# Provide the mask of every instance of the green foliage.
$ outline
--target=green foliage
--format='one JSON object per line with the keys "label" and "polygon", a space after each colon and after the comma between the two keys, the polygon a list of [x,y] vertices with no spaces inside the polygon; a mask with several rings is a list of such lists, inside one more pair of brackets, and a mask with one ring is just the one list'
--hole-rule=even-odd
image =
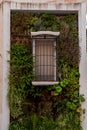
{"label": "green foliage", "polygon": [[25,119],[20,119],[17,121],[13,121],[10,125],[10,130],[47,130],[45,129],[50,130],[81,130],[80,122],[79,118],[79,114],[77,117],[76,114],[76,113],[71,112],[67,113],[69,112],[62,112],[64,113],[60,113],[56,119],[55,122],[52,118],[42,117],[44,116],[39,116],[34,113]]}
{"label": "green foliage", "polygon": [[76,114],[78,113],[70,112],[69,113],[66,111],[60,114],[59,115],[57,119],[56,120],[56,121],[58,125],[58,130],[81,130],[82,129],[80,125],[79,115]]}
{"label": "green foliage", "polygon": [[[52,31],[58,31],[60,26],[60,24],[59,24],[56,16],[48,13],[38,14],[37,14],[21,13],[21,14],[17,12],[18,13],[12,13],[11,19],[12,23],[12,25],[14,25],[11,29],[12,33],[16,33],[17,32],[19,34],[24,33],[22,34],[27,34],[32,31],[44,31],[42,30],[47,31],[45,30]],[[17,22],[14,21],[14,19],[17,19]],[[23,17],[23,19],[21,22],[21,18]],[[19,16],[21,17],[18,17]]]}
{"label": "green foliage", "polygon": [[[22,44],[20,44],[19,39],[20,41],[22,37],[18,37],[14,39],[13,35],[12,35],[11,40],[12,44],[11,49],[10,71],[9,78],[9,90],[8,95],[9,103],[11,114],[11,121],[9,130],[64,130],[80,130],[82,129],[80,123],[80,115],[82,111],[81,109],[80,102],[86,101],[85,100],[83,96],[84,95],[79,95],[79,76],[80,78],[79,69],[79,63],[80,57],[78,39],[78,31],[77,14],[68,15],[62,16],[53,15],[48,13],[34,14],[26,12],[12,12],[11,19],[11,34],[19,34],[27,35],[32,31],[39,31],[43,30],[52,31],[60,31],[60,37],[58,43],[58,53],[57,58],[59,83],[55,85],[51,86],[32,86],[31,82],[32,82],[33,75],[32,71],[33,67],[33,59],[31,54],[31,50],[30,46],[25,44],[26,38],[22,39]],[[29,40],[31,43],[31,40],[29,36]],[[14,42],[17,41],[18,43]],[[23,19],[22,21],[20,20]]]}
{"label": "green foliage", "polygon": [[57,17],[54,15],[46,13],[43,14],[42,13],[39,17],[39,15],[32,17],[32,24],[33,28],[32,26],[30,31],[44,31],[42,30],[47,31],[45,30],[52,31],[57,31],[59,28],[59,24],[57,20]]}
{"label": "green foliage", "polygon": [[[46,118],[48,117],[38,117],[38,115],[34,114],[33,114],[30,116],[31,117],[24,120],[21,120],[21,119],[17,121],[13,121],[10,125],[10,129],[8,130],[47,130],[45,129],[50,130],[57,130],[55,129],[56,127],[56,123],[51,119]],[[24,121],[25,123],[26,124],[23,123]]]}
{"label": "green foliage", "polygon": [[10,55],[11,53],[10,67],[9,84],[10,88],[9,86],[9,91],[8,95],[10,108],[11,112],[11,116],[14,118],[16,118],[21,115],[23,114],[22,107],[22,105],[29,92],[29,87],[30,87],[33,75],[32,70],[33,60],[31,55],[30,55],[28,47],[27,47],[23,45],[21,45],[17,43],[17,44],[12,45]]}

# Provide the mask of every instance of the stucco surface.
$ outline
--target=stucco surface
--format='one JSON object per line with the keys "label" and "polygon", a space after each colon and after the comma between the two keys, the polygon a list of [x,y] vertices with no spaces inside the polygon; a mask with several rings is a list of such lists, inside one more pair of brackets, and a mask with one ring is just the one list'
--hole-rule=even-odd
{"label": "stucco surface", "polygon": [[[2,111],[2,83],[3,77],[2,68],[3,70],[2,61],[3,63],[2,58],[2,53],[3,45],[1,44],[2,42],[2,18],[0,21],[0,114]],[[2,16],[2,7],[0,7],[0,19]]]}
{"label": "stucco surface", "polygon": [[8,1],[11,2],[9,1],[18,2],[24,2],[37,3],[47,3],[51,2],[54,3],[52,2],[61,3],[77,3],[82,2],[87,0],[0,0],[0,4],[2,2]]}

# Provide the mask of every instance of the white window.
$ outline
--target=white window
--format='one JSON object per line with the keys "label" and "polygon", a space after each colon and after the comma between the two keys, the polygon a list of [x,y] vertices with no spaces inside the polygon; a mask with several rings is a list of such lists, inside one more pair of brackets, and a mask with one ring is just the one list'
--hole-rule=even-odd
{"label": "white window", "polygon": [[52,85],[56,83],[58,83],[57,72],[57,63],[56,65],[57,59],[56,61],[57,57],[57,44],[59,32],[44,31],[41,31],[37,32],[31,32],[32,39],[33,53],[34,69],[33,67],[34,75],[34,79],[32,83],[34,85]]}

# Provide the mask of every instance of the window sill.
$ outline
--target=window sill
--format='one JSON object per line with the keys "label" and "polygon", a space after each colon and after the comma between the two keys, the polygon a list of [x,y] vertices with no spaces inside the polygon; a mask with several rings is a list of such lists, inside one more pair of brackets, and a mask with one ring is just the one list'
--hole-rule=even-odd
{"label": "window sill", "polygon": [[52,85],[57,84],[59,83],[56,81],[34,81],[33,80],[32,85],[37,86],[41,86],[46,85],[44,86],[48,85]]}

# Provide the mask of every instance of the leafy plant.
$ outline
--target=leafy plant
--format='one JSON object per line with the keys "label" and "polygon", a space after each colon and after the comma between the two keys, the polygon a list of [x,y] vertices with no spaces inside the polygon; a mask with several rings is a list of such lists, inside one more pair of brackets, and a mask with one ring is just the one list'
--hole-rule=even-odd
{"label": "leafy plant", "polygon": [[26,46],[22,45],[21,45],[17,43],[17,44],[12,45],[11,51],[10,54],[11,54],[10,67],[9,84],[9,91],[8,95],[10,108],[11,112],[11,116],[14,118],[16,118],[21,115],[23,114],[22,105],[27,96],[29,92],[29,88],[31,85],[31,83],[33,75],[32,68],[33,62],[32,55],[30,55],[29,50]]}
{"label": "leafy plant", "polygon": [[[10,125],[10,130],[47,130],[45,129],[50,130],[81,130],[80,122],[79,118],[79,114],[77,117],[76,113],[70,112],[69,113],[66,111],[64,112],[59,114],[55,121],[51,118],[49,118],[41,116],[41,117],[35,114],[36,113],[31,113],[33,114],[29,116],[31,117],[27,117],[26,119],[21,119],[17,121],[13,121]],[[26,123],[23,123],[24,122]]]}

